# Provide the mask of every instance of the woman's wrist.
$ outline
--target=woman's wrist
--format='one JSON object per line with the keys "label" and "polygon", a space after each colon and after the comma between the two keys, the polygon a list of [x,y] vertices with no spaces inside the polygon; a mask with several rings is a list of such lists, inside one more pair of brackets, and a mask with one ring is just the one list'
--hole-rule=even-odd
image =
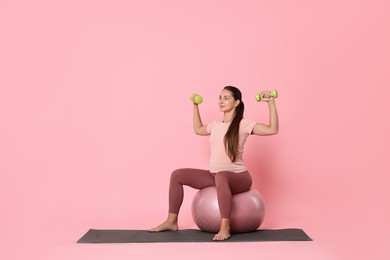
{"label": "woman's wrist", "polygon": [[268,104],[275,104],[275,100],[272,96],[270,99],[269,97]]}

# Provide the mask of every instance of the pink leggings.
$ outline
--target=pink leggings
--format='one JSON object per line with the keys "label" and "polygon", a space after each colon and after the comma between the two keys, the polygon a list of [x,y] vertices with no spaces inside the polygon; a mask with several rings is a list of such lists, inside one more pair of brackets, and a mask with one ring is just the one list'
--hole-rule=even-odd
{"label": "pink leggings", "polygon": [[230,218],[231,208],[232,194],[248,191],[252,184],[252,179],[248,171],[237,173],[226,171],[215,173],[210,173],[210,171],[205,170],[184,168],[186,169],[178,169],[172,172],[170,181],[169,194],[169,213],[178,214],[183,201],[184,194],[183,189],[184,184],[196,189],[201,189],[212,186],[216,186],[217,191],[217,195],[220,212],[222,218]]}

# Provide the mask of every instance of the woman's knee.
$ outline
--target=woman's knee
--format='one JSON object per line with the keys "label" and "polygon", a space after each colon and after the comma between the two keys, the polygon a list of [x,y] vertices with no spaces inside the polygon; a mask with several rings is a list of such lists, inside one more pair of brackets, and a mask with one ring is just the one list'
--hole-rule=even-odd
{"label": "woman's knee", "polygon": [[190,169],[184,168],[180,168],[182,169],[177,169],[172,172],[171,175],[171,181],[181,182],[181,181],[189,170]]}
{"label": "woman's knee", "polygon": [[229,186],[232,193],[238,193],[243,192],[249,190],[252,184],[252,180],[250,175],[248,174],[235,173],[227,171],[222,171],[215,174],[215,181],[217,188],[220,187],[227,185]]}
{"label": "woman's knee", "polygon": [[215,174],[215,178],[216,186],[218,186],[222,184],[228,183],[228,176],[229,172],[225,171],[220,171],[222,172],[218,172]]}
{"label": "woman's knee", "polygon": [[178,169],[174,170],[171,174],[171,178],[170,176],[171,183],[173,181],[175,181],[179,180],[181,175],[182,175],[182,169]]}

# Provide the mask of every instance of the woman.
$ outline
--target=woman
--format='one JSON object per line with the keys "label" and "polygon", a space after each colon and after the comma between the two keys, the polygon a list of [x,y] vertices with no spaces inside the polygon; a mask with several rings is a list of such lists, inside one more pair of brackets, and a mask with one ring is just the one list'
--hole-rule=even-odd
{"label": "woman", "polygon": [[218,202],[221,216],[221,223],[219,232],[214,236],[213,240],[225,240],[231,238],[230,229],[230,219],[232,198],[232,194],[248,191],[251,187],[252,183],[252,179],[243,162],[242,156],[244,145],[249,134],[262,135],[260,136],[278,134],[278,116],[274,98],[271,95],[270,91],[261,92],[262,100],[268,102],[269,112],[269,124],[262,124],[243,118],[244,110],[244,106],[241,93],[238,88],[231,86],[226,86],[222,91],[219,97],[219,101],[220,111],[224,113],[223,120],[214,120],[210,124],[204,125],[201,119],[197,102],[193,104],[193,124],[195,133],[199,135],[210,135],[210,152],[209,170],[191,169],[179,169],[174,171],[171,176],[169,191],[169,212],[166,221],[160,225],[150,230],[151,232],[170,231],[178,230],[178,215],[183,199],[183,184],[197,189],[201,189],[212,186],[216,186]]}

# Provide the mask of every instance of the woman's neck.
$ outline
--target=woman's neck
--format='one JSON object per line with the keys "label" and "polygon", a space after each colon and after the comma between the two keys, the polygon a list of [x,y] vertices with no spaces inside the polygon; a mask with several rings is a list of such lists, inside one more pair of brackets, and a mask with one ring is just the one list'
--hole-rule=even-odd
{"label": "woman's neck", "polygon": [[223,122],[225,123],[229,123],[233,121],[234,117],[234,111],[228,111],[230,112],[226,112],[225,111],[224,116]]}

